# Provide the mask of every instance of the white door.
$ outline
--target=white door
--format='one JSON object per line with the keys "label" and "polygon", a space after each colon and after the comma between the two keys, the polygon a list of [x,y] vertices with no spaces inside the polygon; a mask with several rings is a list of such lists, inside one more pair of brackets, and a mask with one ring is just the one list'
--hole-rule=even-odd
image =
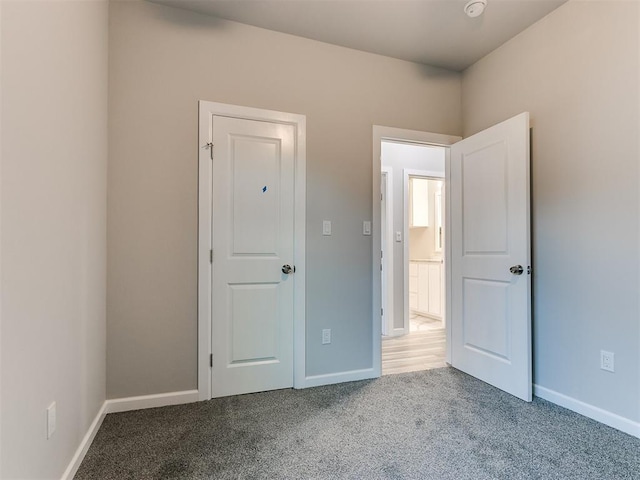
{"label": "white door", "polygon": [[524,113],[454,144],[451,148],[451,251],[452,299],[451,362],[452,366],[527,401],[532,399],[531,340],[530,212],[529,193],[529,113]]}
{"label": "white door", "polygon": [[212,397],[217,397],[291,387],[293,383],[293,367],[294,205],[295,126],[289,125],[213,115],[212,124],[213,162],[213,222],[212,337]]}

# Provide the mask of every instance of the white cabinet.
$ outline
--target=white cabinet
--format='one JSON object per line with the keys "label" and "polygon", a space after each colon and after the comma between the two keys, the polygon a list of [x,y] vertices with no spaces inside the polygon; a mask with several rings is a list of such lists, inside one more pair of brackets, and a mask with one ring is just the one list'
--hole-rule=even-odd
{"label": "white cabinet", "polygon": [[415,261],[410,262],[409,280],[409,304],[410,312],[437,318],[442,318],[442,264],[440,260],[434,260],[432,261]]}
{"label": "white cabinet", "polygon": [[427,293],[428,299],[427,310],[428,314],[433,316],[440,317],[442,316],[441,303],[441,264],[427,263],[428,277]]}
{"label": "white cabinet", "polygon": [[410,311],[415,311],[418,307],[418,264],[415,262],[410,262],[409,269],[409,301]]}

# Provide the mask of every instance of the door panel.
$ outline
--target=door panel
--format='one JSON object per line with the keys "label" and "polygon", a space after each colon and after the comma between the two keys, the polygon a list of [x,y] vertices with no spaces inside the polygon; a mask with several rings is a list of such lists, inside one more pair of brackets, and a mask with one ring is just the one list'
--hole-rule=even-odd
{"label": "door panel", "polygon": [[507,207],[507,186],[508,176],[506,143],[501,141],[491,145],[468,151],[461,157],[463,204],[463,220],[464,250],[465,254],[486,254],[505,253],[507,249],[508,226]]}
{"label": "door panel", "polygon": [[213,215],[212,344],[213,357],[212,376],[212,396],[216,397],[290,387],[293,383],[293,296],[294,274],[283,274],[282,267],[286,264],[293,265],[294,205],[294,126],[213,115],[212,127],[213,155]]}
{"label": "door panel", "polygon": [[277,335],[279,319],[278,310],[277,284],[247,284],[243,285],[229,285],[229,292],[231,296],[230,303],[231,307],[230,318],[232,322],[230,331],[231,343],[230,365],[254,363],[269,361],[277,361]]}
{"label": "door panel", "polygon": [[[527,401],[532,399],[531,344],[531,315],[530,311],[531,279],[527,269],[530,265],[529,141],[529,113],[524,113],[452,145],[451,151],[451,245],[452,301],[451,360],[453,366]],[[510,273],[510,266],[521,265],[524,271],[521,275]]]}

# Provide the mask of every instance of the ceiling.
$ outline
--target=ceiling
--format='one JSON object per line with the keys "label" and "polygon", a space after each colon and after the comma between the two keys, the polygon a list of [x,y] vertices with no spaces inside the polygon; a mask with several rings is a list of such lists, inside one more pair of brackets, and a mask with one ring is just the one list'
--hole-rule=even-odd
{"label": "ceiling", "polygon": [[154,2],[185,9],[259,27],[355,49],[458,71],[463,70],[565,2],[567,0],[489,0],[484,14],[476,18],[468,18],[463,10],[468,0],[149,0]]}

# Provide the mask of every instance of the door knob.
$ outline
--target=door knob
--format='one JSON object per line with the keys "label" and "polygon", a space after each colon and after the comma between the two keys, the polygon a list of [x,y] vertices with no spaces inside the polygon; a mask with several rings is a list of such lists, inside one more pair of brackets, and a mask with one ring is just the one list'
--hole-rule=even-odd
{"label": "door knob", "polygon": [[515,275],[522,275],[524,271],[523,267],[520,265],[517,265],[510,267],[510,272]]}
{"label": "door knob", "polygon": [[293,267],[287,264],[286,264],[282,266],[282,269],[281,269],[284,274],[290,274],[294,272],[295,272],[295,267]]}

